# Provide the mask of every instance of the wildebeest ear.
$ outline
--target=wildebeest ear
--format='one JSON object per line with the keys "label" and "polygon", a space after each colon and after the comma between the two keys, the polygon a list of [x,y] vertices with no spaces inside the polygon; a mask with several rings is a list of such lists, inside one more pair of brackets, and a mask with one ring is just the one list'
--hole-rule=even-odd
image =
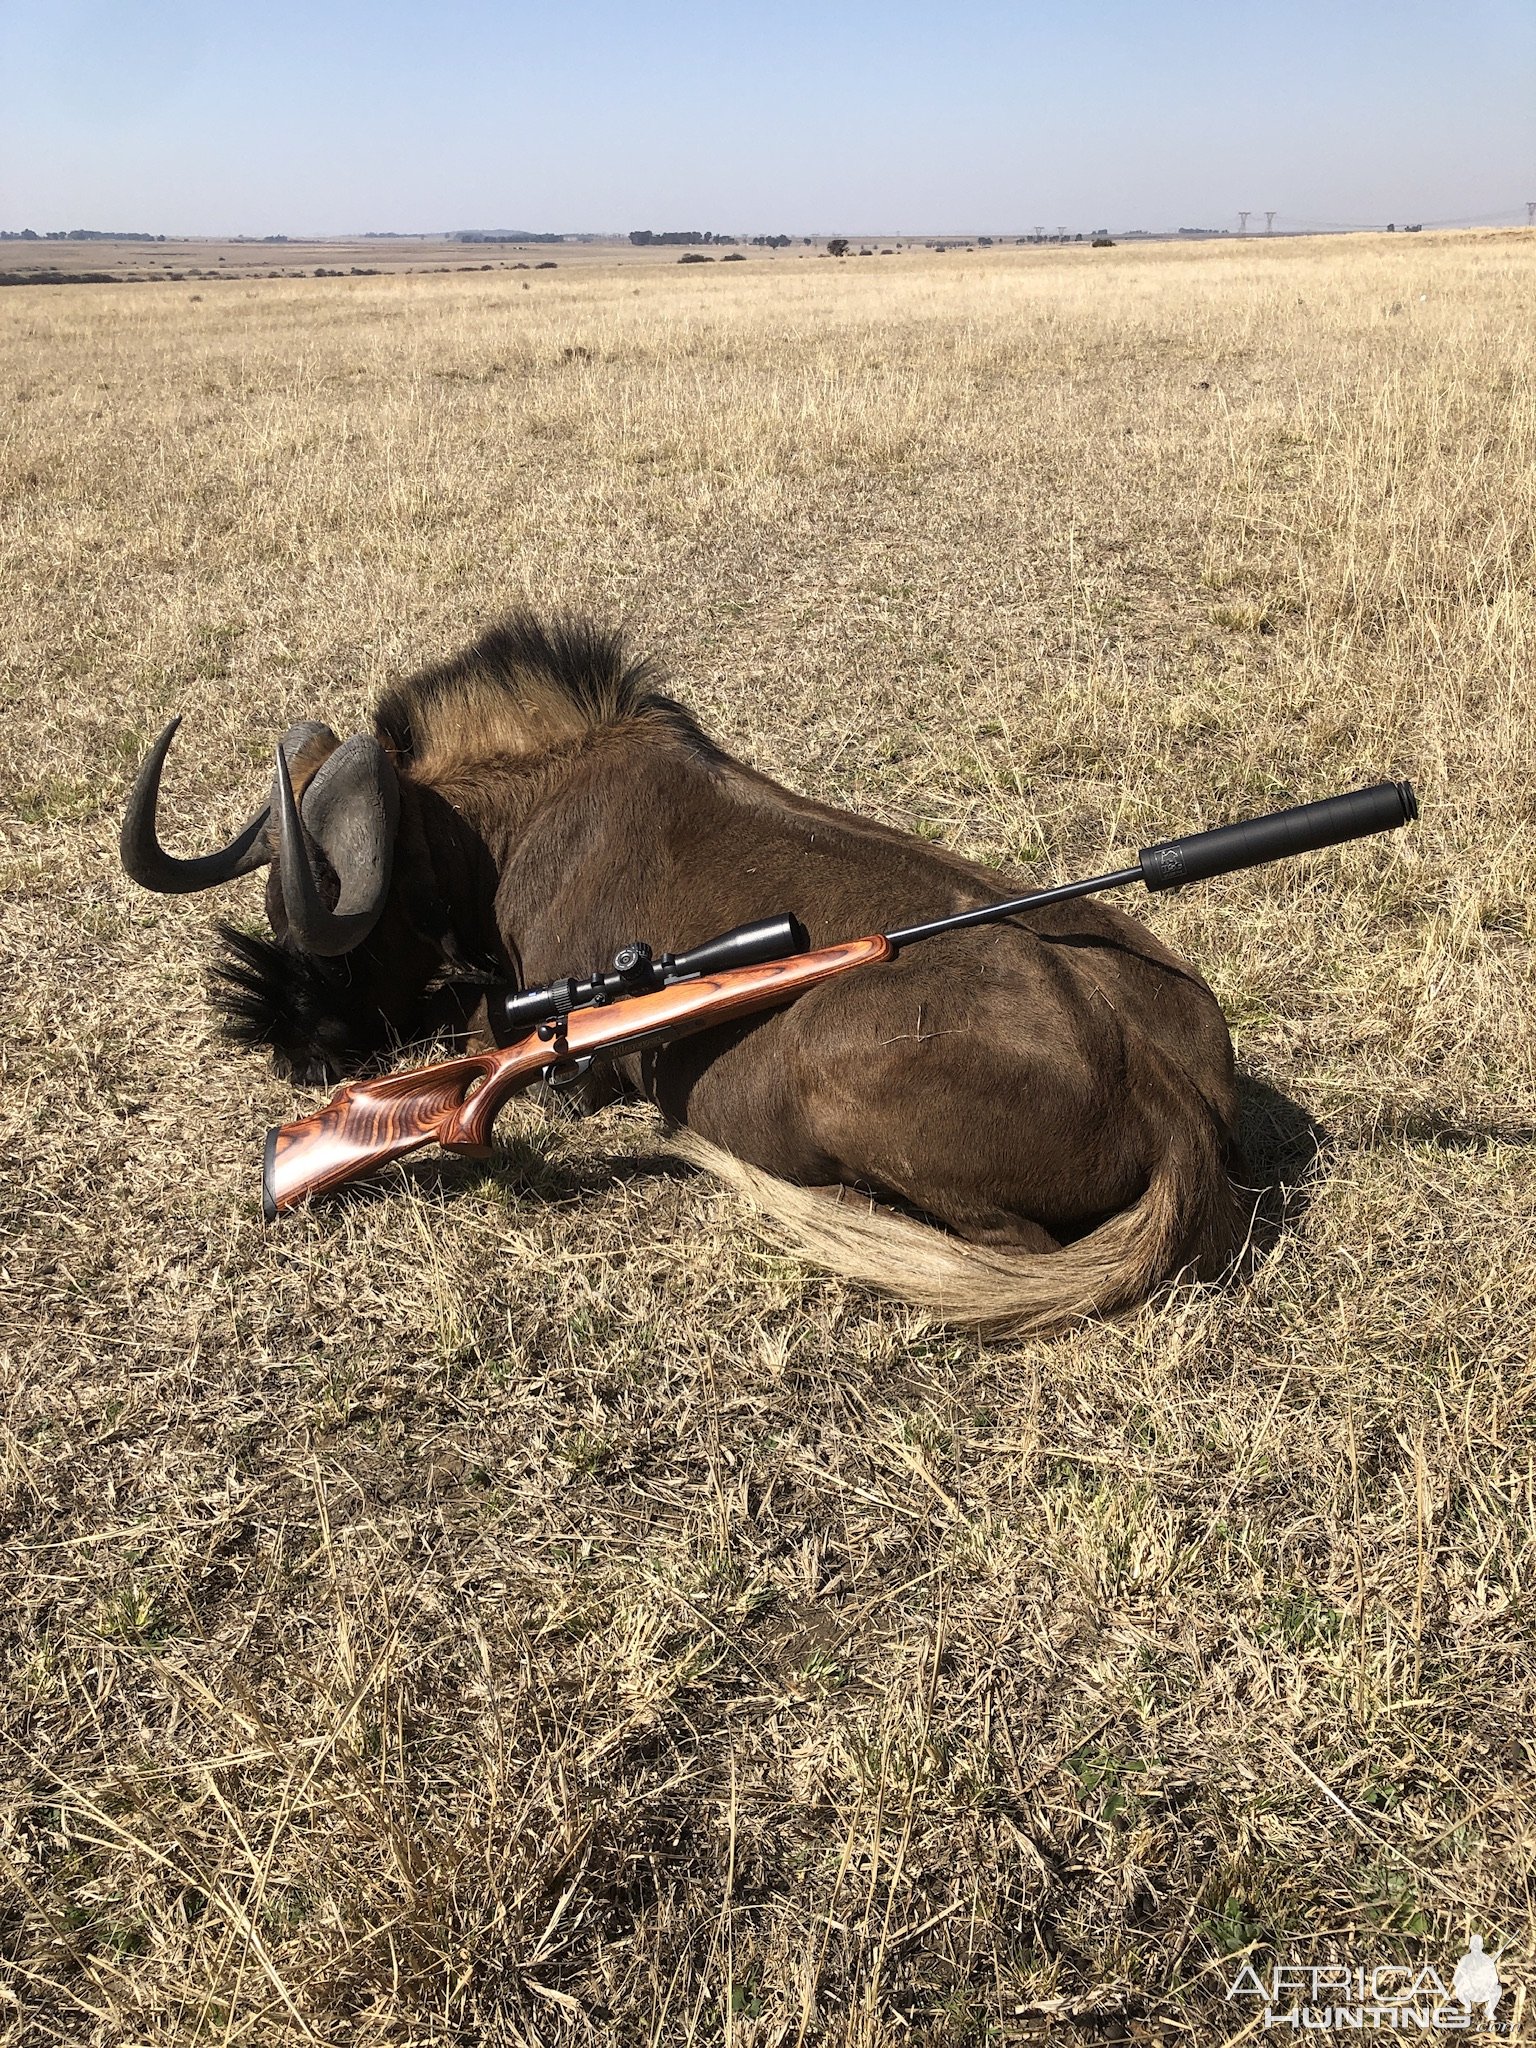
{"label": "wildebeest ear", "polygon": [[463,941],[452,920],[451,908],[433,888],[411,899],[406,906],[415,929],[437,954],[441,966],[428,986],[435,988],[454,986],[485,988],[509,978],[509,963]]}
{"label": "wildebeest ear", "polygon": [[[292,724],[282,736],[279,745],[288,765],[291,780],[296,794],[301,801],[310,779],[340,743],[336,733],[327,725],[319,721],[305,720]],[[276,789],[274,777],[272,801],[275,805]]]}

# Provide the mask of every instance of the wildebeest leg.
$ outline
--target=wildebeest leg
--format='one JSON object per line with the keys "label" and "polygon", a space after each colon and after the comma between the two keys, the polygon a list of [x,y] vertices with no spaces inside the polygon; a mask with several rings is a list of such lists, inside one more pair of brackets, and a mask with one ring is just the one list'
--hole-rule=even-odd
{"label": "wildebeest leg", "polygon": [[[650,1068],[646,1090],[667,1116],[753,1163],[837,1202],[865,1202],[890,1215],[920,1216],[973,1243],[1040,1252],[1059,1250],[1059,1240],[1033,1218],[984,1196],[966,1171],[954,1176],[954,1203],[942,1212],[931,1207],[919,1212],[904,1203],[900,1189],[883,1186],[881,1176],[849,1163],[854,1149],[838,1140],[837,1118],[826,1115],[821,1091],[795,1072],[793,1056],[746,1058],[745,1031],[737,1028],[708,1047],[695,1039],[669,1046]],[[756,1044],[769,1037],[788,1038],[789,1018],[769,1019]],[[869,1107],[856,1092],[852,1098],[856,1124],[868,1120]],[[867,1056],[852,1063],[867,1075]]]}
{"label": "wildebeest leg", "polygon": [[1055,1252],[1061,1249],[1061,1242],[1041,1225],[1025,1217],[999,1211],[985,1217],[967,1217],[956,1229],[956,1233],[971,1242],[1004,1248],[1014,1248],[1039,1252]]}
{"label": "wildebeest leg", "polygon": [[938,954],[900,962],[886,983],[831,985],[785,1015],[783,1026],[802,1124],[833,1171],[815,1176],[864,1183],[909,1202],[962,1238],[995,1247],[1050,1252],[1138,1199],[1158,1148],[1127,1063],[1126,1041],[1113,1008],[1083,999],[1054,960],[1038,976],[965,985],[959,976],[926,971]]}
{"label": "wildebeest leg", "polygon": [[[1039,1252],[1052,1252],[1060,1249],[1060,1242],[1041,1226],[1028,1219],[999,1210],[982,1217],[969,1217],[954,1233],[968,1241],[999,1247],[1010,1247]],[[808,1191],[839,1204],[853,1202],[866,1206],[874,1212],[895,1217],[914,1218],[949,1228],[941,1219],[881,1199],[864,1186],[840,1182],[813,1184]]]}

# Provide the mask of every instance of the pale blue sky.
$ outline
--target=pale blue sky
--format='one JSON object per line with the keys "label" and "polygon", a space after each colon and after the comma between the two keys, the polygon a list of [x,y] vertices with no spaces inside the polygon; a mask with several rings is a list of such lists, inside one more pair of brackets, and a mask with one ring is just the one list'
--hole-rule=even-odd
{"label": "pale blue sky", "polygon": [[983,232],[1228,224],[1239,207],[1276,208],[1284,225],[1520,218],[1536,191],[1536,7],[1528,0],[1251,0],[920,5],[901,0],[733,5],[483,0],[276,0],[247,7],[202,0],[0,0],[0,227],[122,227],[170,233],[331,233],[505,225],[567,232],[692,227],[731,232]]}

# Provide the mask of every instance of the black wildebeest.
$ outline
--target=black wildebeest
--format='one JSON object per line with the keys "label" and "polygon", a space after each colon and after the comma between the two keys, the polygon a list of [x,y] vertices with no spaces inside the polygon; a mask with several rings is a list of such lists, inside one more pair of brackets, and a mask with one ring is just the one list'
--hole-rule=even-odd
{"label": "black wildebeest", "polygon": [[[446,1027],[474,1036],[478,993],[491,978],[537,983],[603,963],[631,936],[677,951],[750,919],[794,910],[815,945],[1005,899],[1018,884],[912,836],[795,794],[723,752],[612,632],[518,616],[383,695],[372,732],[340,743],[325,725],[294,726],[281,743],[297,805],[275,779],[273,798],[222,851],[188,863],[161,849],[154,820],[170,727],[146,759],[127,807],[121,844],[128,874],[154,890],[202,889],[268,862],[269,943],[226,928],[215,993],[235,1038],[270,1047],[279,1066],[306,1083],[338,1078],[381,1052]],[[625,1059],[610,1085],[651,1099],[678,1130],[679,1147],[747,1193],[819,1262],[956,1320],[993,1328],[1043,1328],[1129,1303],[1181,1269],[1210,1274],[1230,1258],[1240,1238],[1233,1047],[1217,1003],[1202,978],[1129,915],[1086,898],[915,945],[890,962],[815,988],[788,1007]]]}

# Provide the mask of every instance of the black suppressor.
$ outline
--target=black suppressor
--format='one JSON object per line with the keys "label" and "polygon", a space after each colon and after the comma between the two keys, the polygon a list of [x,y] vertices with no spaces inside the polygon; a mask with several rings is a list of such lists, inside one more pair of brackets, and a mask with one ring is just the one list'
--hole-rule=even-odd
{"label": "black suppressor", "polygon": [[681,954],[653,958],[651,946],[642,941],[630,942],[616,954],[612,969],[584,979],[570,977],[543,987],[515,991],[493,990],[487,999],[489,1026],[498,1044],[507,1044],[587,1004],[599,1007],[619,998],[645,993],[697,977],[730,969],[755,965],[805,951],[810,943],[805,929],[794,915],[782,915],[739,926]]}
{"label": "black suppressor", "polygon": [[1408,782],[1386,782],[1254,819],[1206,831],[1142,850],[1138,856],[1142,879],[1150,890],[1159,891],[1281,858],[1305,853],[1411,823],[1418,815],[1418,805]]}

